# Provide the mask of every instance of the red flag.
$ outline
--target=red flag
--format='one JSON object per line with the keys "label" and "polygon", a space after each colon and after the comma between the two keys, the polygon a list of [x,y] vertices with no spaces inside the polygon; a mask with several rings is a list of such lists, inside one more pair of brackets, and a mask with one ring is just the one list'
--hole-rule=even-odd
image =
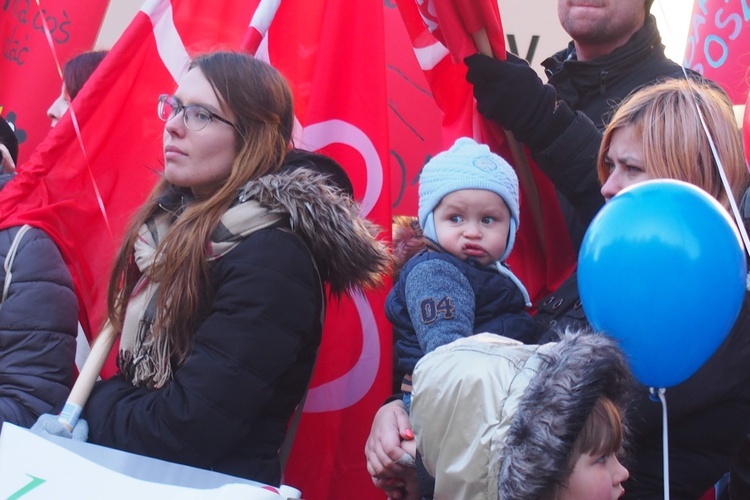
{"label": "red flag", "polygon": [[686,47],[684,66],[693,69],[721,85],[728,94],[735,105],[745,104],[748,94],[748,69],[750,65],[750,8],[746,2],[728,2],[724,0],[695,0]]}
{"label": "red flag", "polygon": [[[55,59],[55,55],[61,64],[83,51],[93,48],[109,0],[91,0],[86,2],[86,8],[80,8],[79,0],[46,0],[39,2],[15,0],[6,0],[0,10],[0,29],[3,51],[0,60],[0,113],[15,127],[19,141],[19,161],[24,162],[29,158],[33,150],[43,139],[50,129],[50,121],[45,112],[60,93],[62,81]],[[45,25],[49,32],[49,39],[45,33]]]}
{"label": "red flag", "polygon": [[[296,114],[299,123],[296,144],[305,149],[318,150],[333,157],[344,166],[353,182],[356,198],[361,201],[361,213],[382,226],[390,229],[390,209],[388,168],[388,134],[383,27],[383,6],[377,2],[334,0],[285,0],[281,4],[259,53],[267,46],[270,62],[288,77],[294,90]],[[314,375],[284,481],[302,490],[304,498],[382,498],[382,493],[374,487],[367,472],[363,450],[373,416],[391,390],[391,328],[384,315],[385,290],[329,303],[322,343]]]}
{"label": "red flag", "polygon": [[454,62],[459,63],[466,57],[476,53],[478,48],[483,53],[492,54],[501,59],[505,58],[504,34],[500,20],[499,6],[497,0],[416,0],[420,14],[427,28],[437,40],[449,49]]}
{"label": "red flag", "polygon": [[[72,271],[82,307],[81,319],[88,333],[97,332],[105,317],[105,292],[112,260],[128,219],[152,188],[161,169],[161,138],[163,127],[155,112],[157,95],[173,90],[190,54],[200,51],[240,47],[258,2],[193,0],[154,0],[147,2],[73,104],[85,153],[81,149],[70,114],[62,119],[29,161],[18,168],[18,176],[0,194],[0,218],[4,227],[26,222],[44,229],[55,239]],[[278,11],[260,51],[289,78],[294,92],[299,125],[295,138],[297,146],[330,154],[346,167],[365,215],[390,228],[387,164],[388,152],[382,6],[373,2],[287,0]],[[285,481],[302,490],[306,498],[381,497],[367,474],[362,451],[372,417],[390,390],[391,356],[390,326],[382,315],[385,290],[329,304],[322,346]]]}
{"label": "red flag", "polygon": [[[418,0],[397,0],[398,7],[411,38],[416,56],[425,74],[436,102],[443,113],[444,148],[450,147],[457,137],[467,136],[489,145],[492,150],[510,162],[518,173],[521,192],[521,222],[508,263],[527,288],[532,300],[539,299],[558,287],[574,268],[576,259],[557,200],[557,195],[550,181],[534,163],[527,151],[515,141],[509,141],[497,124],[483,118],[477,111],[470,84],[465,80],[466,70],[462,62],[456,63],[448,55],[453,53],[455,59],[460,61],[466,50],[466,27],[454,22],[444,23],[439,11],[432,21],[439,24],[441,36],[449,43],[453,40],[464,40],[448,48],[436,39],[424,22],[424,18],[417,7]],[[488,42],[493,48],[502,46],[501,41],[493,41],[492,37],[502,35],[502,28],[487,29]],[[486,27],[499,22],[499,11],[496,21],[486,21]],[[491,14],[492,9],[481,11]],[[477,16],[476,12],[465,17]],[[462,33],[452,33],[458,29]]]}
{"label": "red flag", "polygon": [[385,2],[384,11],[386,49],[386,70],[389,116],[390,163],[392,208],[394,215],[415,215],[418,209],[417,180],[422,167],[431,157],[441,151],[442,136],[441,121],[441,113],[429,89],[425,76],[414,55],[410,39],[396,5]]}
{"label": "red flag", "polygon": [[[223,44],[238,46],[254,8],[246,2],[216,3],[208,0],[153,0],[147,2],[115,45],[72,105],[80,132],[76,132],[71,113],[67,113],[36,150],[29,161],[19,166],[17,177],[0,192],[0,218],[3,227],[26,223],[42,228],[56,241],[71,271],[79,298],[81,323],[90,339],[98,333],[106,316],[106,291],[112,262],[129,218],[143,202],[158,178],[162,165],[161,151],[163,124],[156,116],[156,102],[159,94],[175,90],[177,77],[186,69],[190,51],[202,51]],[[111,359],[102,375],[109,376],[115,372],[114,363]],[[195,16],[194,12],[212,12],[212,16]]]}

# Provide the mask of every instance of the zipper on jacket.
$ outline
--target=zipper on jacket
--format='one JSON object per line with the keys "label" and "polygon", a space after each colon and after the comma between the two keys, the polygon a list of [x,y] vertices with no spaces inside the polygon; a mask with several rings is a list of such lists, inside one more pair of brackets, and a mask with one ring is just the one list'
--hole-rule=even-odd
{"label": "zipper on jacket", "polygon": [[607,85],[608,71],[604,70],[606,71],[601,71],[600,76],[600,91],[601,95],[606,93]]}

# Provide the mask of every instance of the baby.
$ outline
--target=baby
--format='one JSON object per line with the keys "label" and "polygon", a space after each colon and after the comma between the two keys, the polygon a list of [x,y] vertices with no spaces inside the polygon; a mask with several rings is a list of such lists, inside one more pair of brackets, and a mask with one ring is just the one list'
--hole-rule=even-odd
{"label": "baby", "polygon": [[533,341],[536,327],[526,308],[530,306],[528,292],[504,262],[512,249],[519,222],[519,192],[517,176],[510,165],[486,146],[467,138],[459,138],[450,149],[437,155],[426,164],[420,176],[419,197],[419,220],[427,247],[410,259],[404,266],[386,301],[386,313],[394,328],[398,371],[403,377],[402,390],[407,411],[410,403],[411,374],[418,360],[426,353],[457,339],[484,332],[490,332],[526,342]]}

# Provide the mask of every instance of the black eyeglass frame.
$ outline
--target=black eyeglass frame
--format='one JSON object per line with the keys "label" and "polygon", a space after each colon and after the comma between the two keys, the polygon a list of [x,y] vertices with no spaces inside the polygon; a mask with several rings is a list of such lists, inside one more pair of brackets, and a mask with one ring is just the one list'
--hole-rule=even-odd
{"label": "black eyeglass frame", "polygon": [[[167,94],[161,94],[158,99],[158,115],[160,119],[165,122],[183,112],[183,122],[188,129],[195,131],[203,130],[210,122],[210,120],[198,129],[193,128],[188,125],[187,112],[188,109],[199,109],[206,112],[211,119],[216,119],[234,128],[242,137],[243,135],[235,124],[208,109],[204,106],[196,104],[185,105],[177,98],[173,95]],[[160,109],[166,104],[169,99],[175,104],[170,103],[168,104],[173,110],[169,117],[165,119]]]}

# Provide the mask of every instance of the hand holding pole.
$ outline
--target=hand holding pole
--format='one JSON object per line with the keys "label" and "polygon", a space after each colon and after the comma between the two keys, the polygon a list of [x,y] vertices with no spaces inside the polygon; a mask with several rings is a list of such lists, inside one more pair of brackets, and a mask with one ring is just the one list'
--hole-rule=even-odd
{"label": "hand holding pole", "polygon": [[74,385],[59,417],[59,422],[72,431],[80,416],[96,381],[117,337],[114,329],[108,321],[94,342],[90,353]]}

